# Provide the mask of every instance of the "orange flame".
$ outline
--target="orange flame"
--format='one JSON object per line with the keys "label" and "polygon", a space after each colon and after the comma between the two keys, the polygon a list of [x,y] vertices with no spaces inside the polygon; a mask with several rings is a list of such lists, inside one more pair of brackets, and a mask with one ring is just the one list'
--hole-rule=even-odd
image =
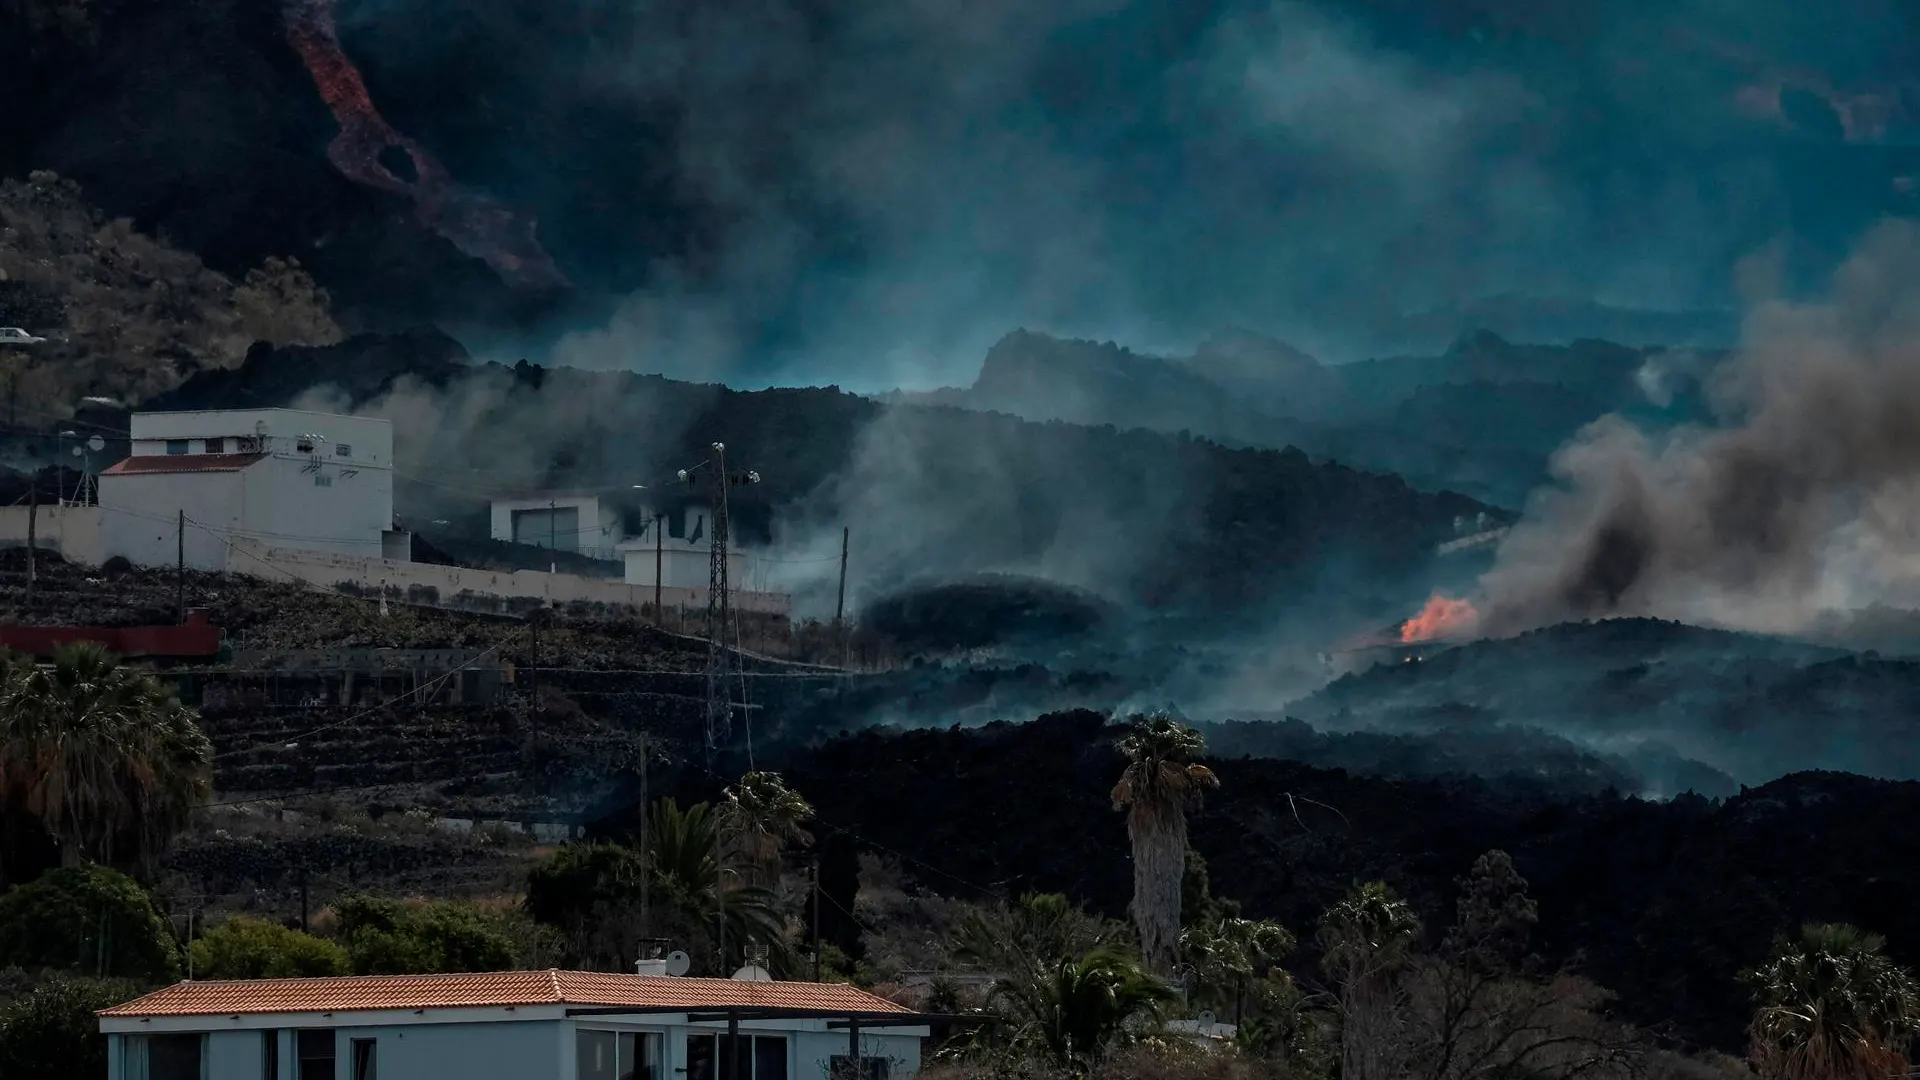
{"label": "orange flame", "polygon": [[[535,238],[533,218],[518,215],[483,194],[463,189],[453,182],[444,166],[414,140],[395,131],[373,104],[359,71],[343,53],[334,27],[333,0],[287,0],[283,9],[289,43],[299,54],[341,130],[328,147],[328,158],[342,174],[361,184],[412,198],[420,223],[448,240],[467,256],[483,260],[512,285],[556,288],[568,284]],[[381,162],[380,155],[391,148],[403,151],[411,161],[415,179],[401,179]]]}
{"label": "orange flame", "polygon": [[1468,600],[1451,598],[1436,594],[1429,599],[1419,614],[1403,623],[1400,629],[1400,642],[1409,644],[1469,635],[1476,629],[1479,621],[1479,614]]}

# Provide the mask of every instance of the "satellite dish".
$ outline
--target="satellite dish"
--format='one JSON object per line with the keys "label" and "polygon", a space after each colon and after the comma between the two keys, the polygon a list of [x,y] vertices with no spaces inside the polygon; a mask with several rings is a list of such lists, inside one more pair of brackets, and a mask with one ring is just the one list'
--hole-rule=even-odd
{"label": "satellite dish", "polygon": [[1216,1022],[1216,1014],[1209,1010],[1204,1010],[1198,1015],[1199,1022],[1204,1029],[1210,1029]]}
{"label": "satellite dish", "polygon": [[74,456],[79,457],[83,456],[85,452],[83,448],[79,446],[76,446],[71,449],[70,453]]}
{"label": "satellite dish", "polygon": [[676,950],[669,953],[665,959],[666,963],[666,973],[670,976],[678,977],[683,976],[690,970],[690,957],[685,951]]}
{"label": "satellite dish", "polygon": [[737,981],[772,981],[771,974],[765,969],[755,964],[748,964],[735,972],[730,979]]}
{"label": "satellite dish", "polygon": [[94,435],[88,439],[86,445],[88,449],[96,452],[104,449],[106,444],[104,439],[98,435]]}

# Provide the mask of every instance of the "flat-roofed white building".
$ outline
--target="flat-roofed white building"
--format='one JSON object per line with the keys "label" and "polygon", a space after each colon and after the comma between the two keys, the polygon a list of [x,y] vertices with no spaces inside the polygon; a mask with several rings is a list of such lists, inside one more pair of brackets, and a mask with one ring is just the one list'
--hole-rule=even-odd
{"label": "flat-roofed white building", "polygon": [[134,413],[130,418],[130,455],[101,474],[98,486],[104,552],[144,566],[186,565],[197,570],[253,572],[233,550],[233,540],[243,538],[278,548],[405,560],[410,556],[410,537],[393,529],[393,429],[387,420],[286,409]]}

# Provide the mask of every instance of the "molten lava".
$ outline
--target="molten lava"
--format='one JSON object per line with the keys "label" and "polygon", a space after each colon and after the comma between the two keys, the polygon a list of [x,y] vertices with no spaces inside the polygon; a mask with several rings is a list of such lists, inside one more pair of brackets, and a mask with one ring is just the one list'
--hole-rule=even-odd
{"label": "molten lava", "polygon": [[1479,616],[1472,604],[1464,599],[1455,599],[1436,594],[1429,599],[1420,613],[1403,623],[1400,629],[1400,642],[1410,644],[1471,635],[1477,627]]}
{"label": "molten lava", "polygon": [[[301,57],[341,130],[328,147],[328,159],[348,178],[368,186],[411,198],[421,223],[456,246],[463,254],[483,260],[511,285],[536,288],[564,287],[567,282],[535,237],[535,222],[483,195],[454,184],[445,167],[414,140],[395,131],[375,108],[360,73],[342,51],[334,26],[333,0],[285,0],[283,11],[289,42]],[[413,164],[414,179],[402,179],[381,163],[381,153],[396,149],[406,154]]]}

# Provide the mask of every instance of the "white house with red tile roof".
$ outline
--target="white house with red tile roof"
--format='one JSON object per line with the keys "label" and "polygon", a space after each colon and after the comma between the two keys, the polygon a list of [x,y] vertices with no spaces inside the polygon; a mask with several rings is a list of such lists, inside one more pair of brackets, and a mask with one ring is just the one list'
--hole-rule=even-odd
{"label": "white house with red tile roof", "polygon": [[97,481],[104,551],[143,566],[173,566],[183,558],[188,567],[209,571],[260,572],[231,550],[237,538],[275,547],[374,558],[408,558],[410,543],[393,530],[393,436],[389,420],[285,409],[137,413],[130,417],[130,456],[105,470]]}
{"label": "white house with red tile roof", "polygon": [[464,974],[183,982],[98,1013],[109,1040],[109,1080],[836,1080],[896,1080],[916,1074],[931,1018],[853,987],[839,984],[689,978],[548,970]]}

